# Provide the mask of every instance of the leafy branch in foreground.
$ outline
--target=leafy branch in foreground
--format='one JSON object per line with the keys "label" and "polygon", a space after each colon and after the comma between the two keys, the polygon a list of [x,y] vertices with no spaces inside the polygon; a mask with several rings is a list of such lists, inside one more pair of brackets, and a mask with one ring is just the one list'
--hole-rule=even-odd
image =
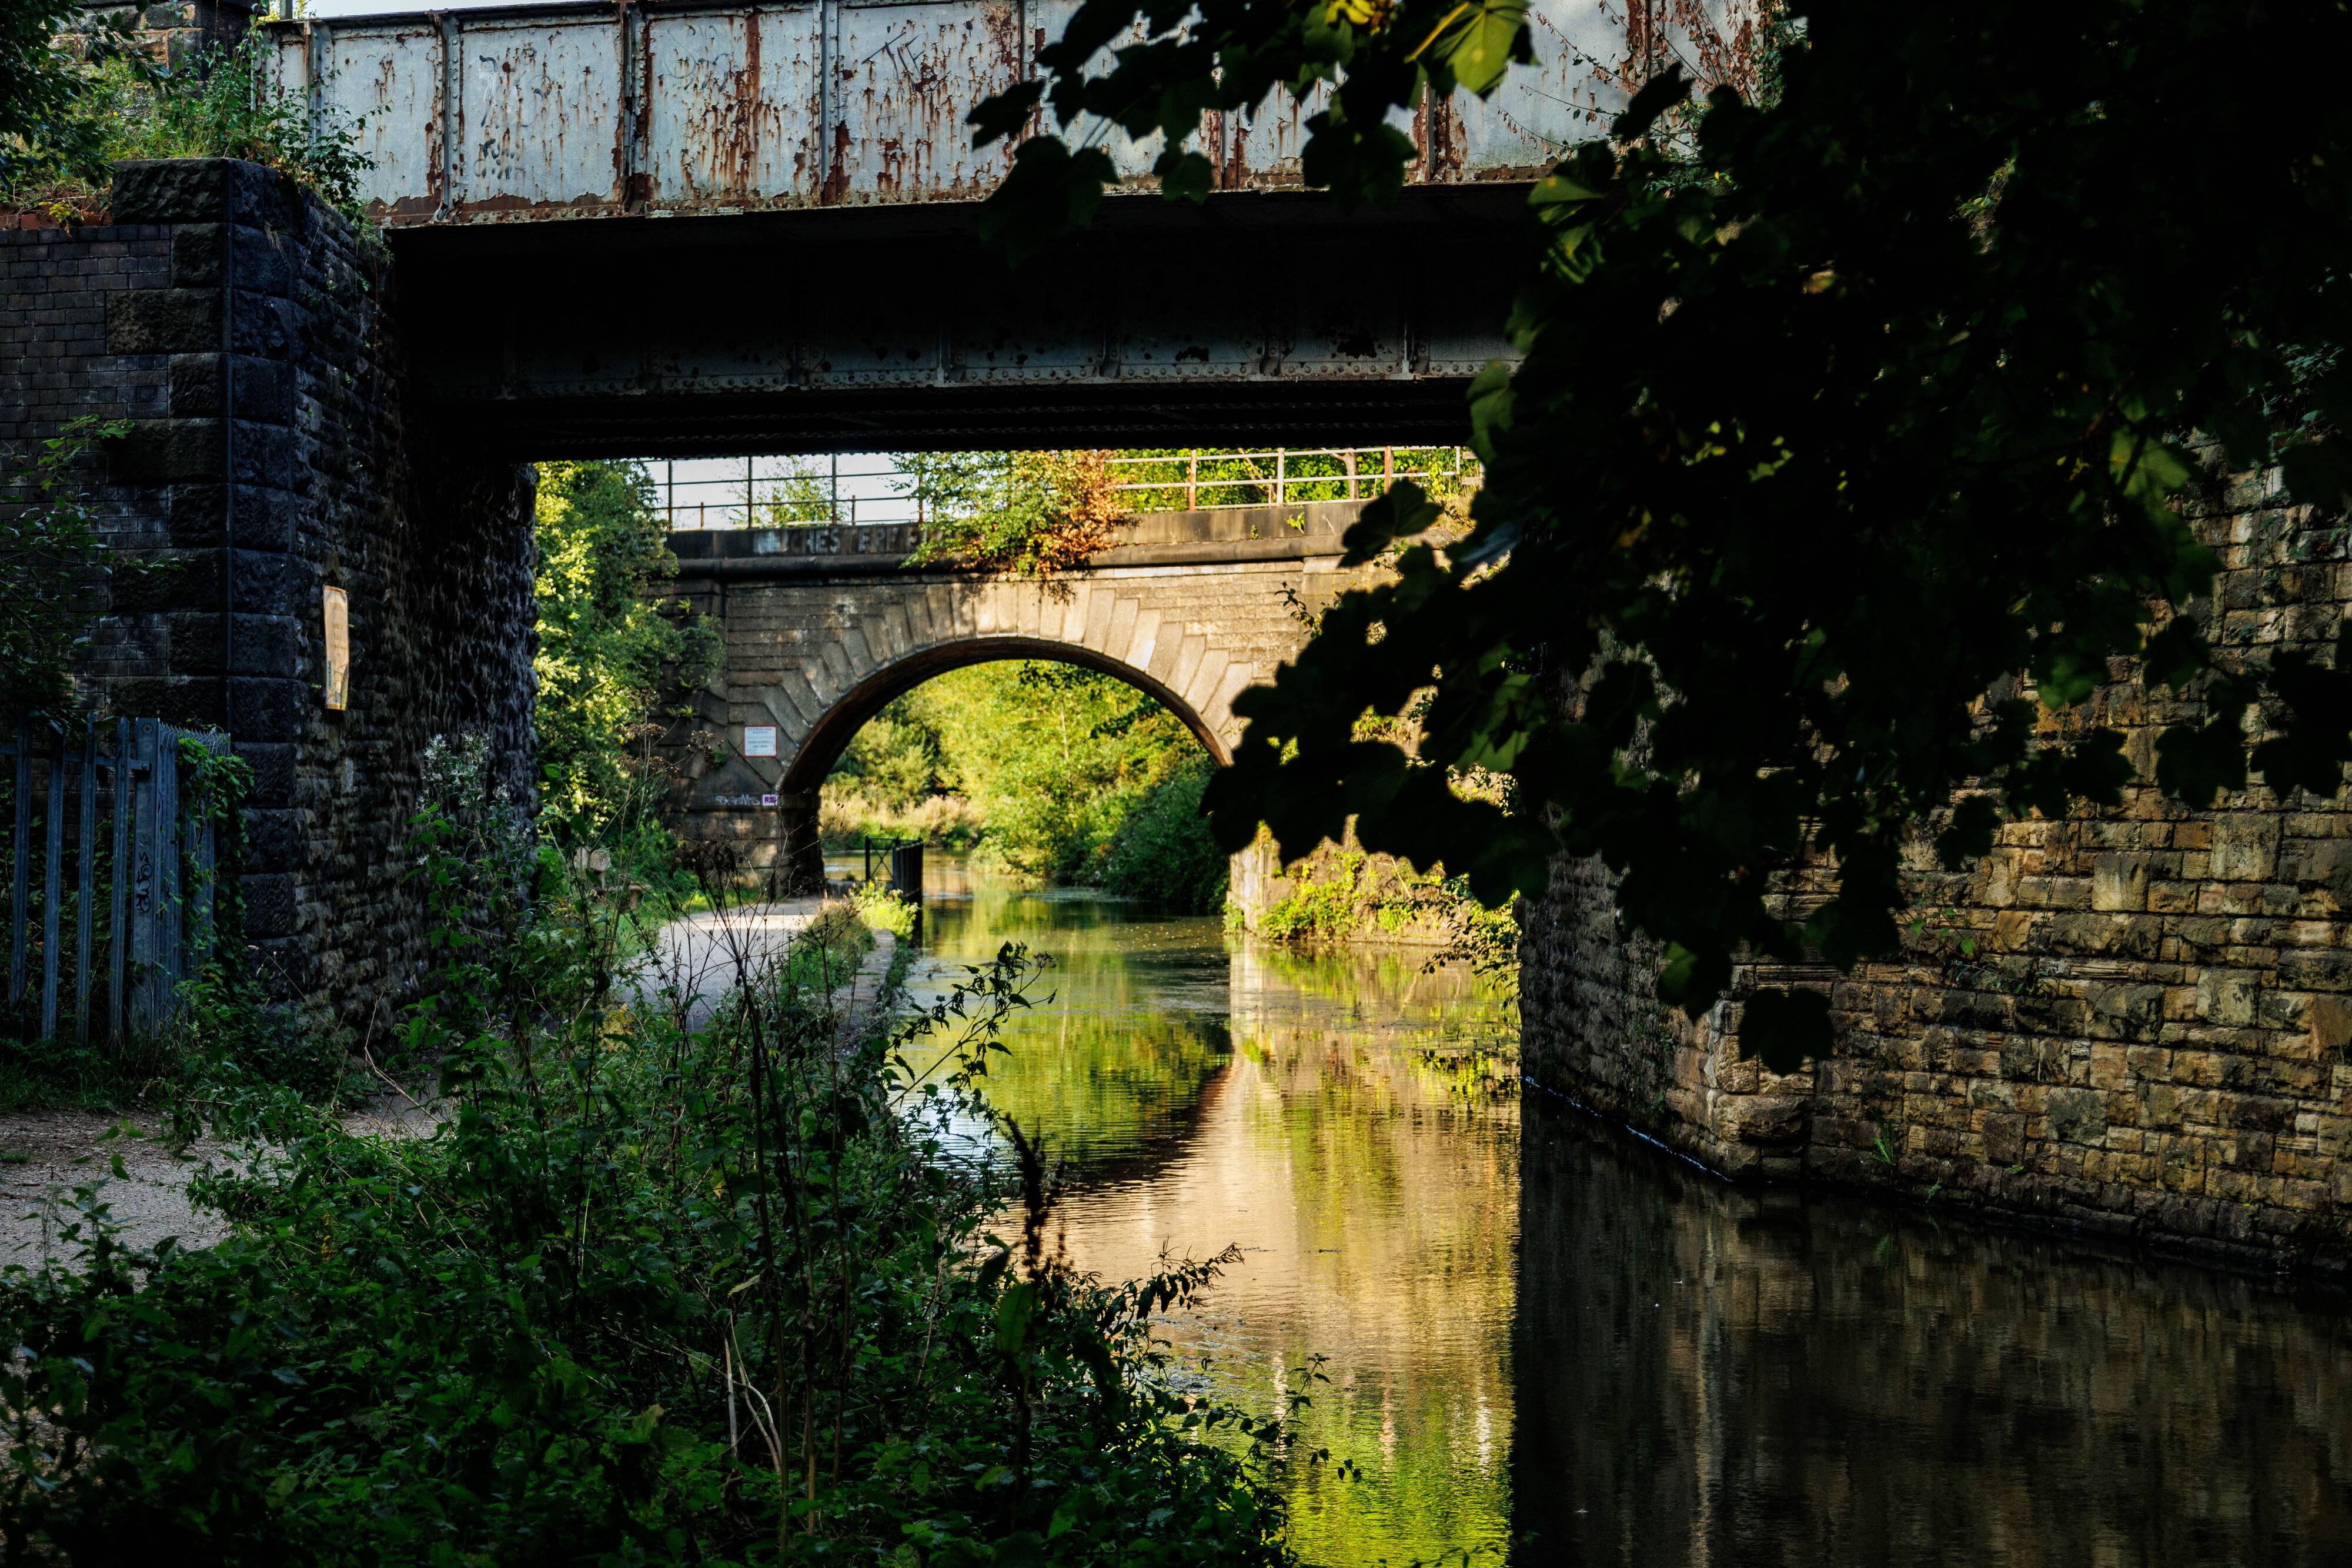
{"label": "leafy branch in foreground", "polygon": [[[1604,141],[1579,147],[1530,194],[1530,276],[1508,312],[1520,362],[1478,378],[1470,410],[1487,471],[1467,540],[1404,549],[1394,584],[1342,598],[1298,663],[1235,704],[1251,727],[1211,799],[1222,839],[1237,846],[1264,821],[1286,844],[1334,837],[1351,815],[1363,844],[1466,874],[1482,900],[1543,889],[1556,852],[1604,858],[1628,919],[1665,945],[1661,993],[1695,1013],[1722,993],[1739,953],[1852,963],[1895,947],[1900,854],[1925,831],[1948,867],[1985,853],[2003,817],[2115,801],[2135,769],[2088,701],[2119,674],[2203,696],[2210,722],[2168,728],[2155,751],[2155,783],[2200,807],[2259,770],[2273,793],[2335,796],[2352,749],[2352,680],[2307,653],[2216,661],[2215,556],[2189,521],[2234,474],[2276,476],[2285,502],[2338,514],[2352,493],[2352,301],[2340,275],[2352,234],[2352,110],[2319,64],[2352,43],[2352,15],[2339,3],[2249,7],[2182,0],[1937,0],[1906,8],[1801,0],[1764,103],[1718,87],[1693,117],[1678,74],[1644,84]],[[1381,117],[1427,93],[1492,87],[1524,41],[1496,5],[1429,9],[1234,0],[1190,11],[1090,0],[1041,64],[1050,75],[974,115],[982,138],[1013,131],[1042,95],[1068,128],[1078,110],[1170,133],[1160,173],[1171,195],[1202,188],[1184,145],[1202,110],[1337,79],[1302,155],[1307,179],[1350,199],[1395,191],[1412,150]],[[1038,135],[996,198],[998,241],[1015,255],[1099,195],[1108,162]],[[1781,1070],[1828,1048],[1819,999],[1777,996],[1750,1009],[1752,1042]],[[1433,522],[1433,509],[1403,485],[1370,508],[1350,540],[1360,559]],[[1419,760],[1355,732],[1356,715],[1394,712],[1433,685]],[[1455,797],[1447,768],[1508,774],[1518,811]],[[1150,34],[1097,76],[1084,63],[1139,14]],[[1826,873],[1818,901],[1783,898],[1797,869]],[[2262,70],[2216,77],[2214,58],[2262,59]]]}

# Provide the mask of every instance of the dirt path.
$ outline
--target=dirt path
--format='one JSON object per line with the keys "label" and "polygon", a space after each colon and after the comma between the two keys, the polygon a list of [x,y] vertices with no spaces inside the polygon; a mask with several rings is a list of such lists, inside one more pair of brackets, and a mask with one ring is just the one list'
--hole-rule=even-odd
{"label": "dirt path", "polygon": [[[204,1141],[176,1157],[159,1141],[154,1115],[114,1116],[80,1110],[0,1114],[0,1267],[32,1266],[74,1249],[58,1242],[58,1230],[80,1218],[72,1189],[95,1185],[126,1246],[150,1249],[169,1235],[190,1246],[211,1245],[226,1228],[217,1216],[195,1211],[187,1200],[187,1183],[226,1155],[222,1146]],[[646,1005],[674,1006],[673,996],[688,998],[688,1028],[702,1028],[736,981],[739,961],[754,970],[780,958],[818,912],[821,901],[812,898],[689,917],[669,925],[638,981]],[[834,997],[845,1039],[882,1007],[896,1005],[887,984],[897,947],[892,934],[877,931],[873,948]],[[431,1112],[387,1095],[346,1119],[352,1131],[385,1136],[425,1136],[436,1123]],[[110,1163],[119,1154],[125,1174],[114,1176]]]}
{"label": "dirt path", "polygon": [[[217,1216],[194,1212],[184,1191],[190,1179],[221,1155],[219,1146],[201,1144],[176,1158],[156,1139],[153,1116],[116,1117],[79,1110],[0,1115],[0,1266],[36,1266],[50,1256],[74,1249],[58,1241],[58,1228],[79,1219],[72,1189],[95,1184],[126,1245],[148,1249],[170,1235],[191,1246],[210,1245],[226,1230]],[[119,1154],[125,1174],[116,1177],[110,1167]],[[109,1138],[119,1125],[131,1129]]]}

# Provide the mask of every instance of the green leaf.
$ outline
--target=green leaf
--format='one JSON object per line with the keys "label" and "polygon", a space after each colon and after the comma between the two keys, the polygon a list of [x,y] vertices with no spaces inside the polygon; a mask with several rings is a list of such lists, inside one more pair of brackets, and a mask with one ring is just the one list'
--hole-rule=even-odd
{"label": "green leaf", "polygon": [[2187,615],[2176,615],[2167,625],[2146,639],[2141,653],[2144,681],[2151,685],[2161,685],[2177,691],[2183,690],[2210,665],[2210,651],[2194,621]]}
{"label": "green leaf", "polygon": [[1420,487],[1411,480],[1398,480],[1381,495],[1367,504],[1341,538],[1346,552],[1341,564],[1348,567],[1362,566],[1379,556],[1397,539],[1415,537],[1436,524],[1443,515],[1440,507],[1427,500]]}
{"label": "green leaf", "polygon": [[1611,126],[1610,139],[1620,143],[1636,141],[1647,135],[1657,120],[1690,96],[1691,83],[1683,75],[1678,62],[1646,81]]}
{"label": "green leaf", "polygon": [[1025,1281],[1007,1288],[999,1298],[995,1310],[996,1346],[999,1354],[1009,1358],[1020,1354],[1038,1303],[1036,1288]]}
{"label": "green leaf", "polygon": [[1458,85],[1483,98],[1499,84],[1512,61],[1531,59],[1527,26],[1528,0],[1479,0],[1465,17],[1442,36],[1433,54],[1447,67]]}
{"label": "green leaf", "polygon": [[1832,1048],[1829,998],[1819,992],[1801,988],[1756,991],[1744,1001],[1738,1034],[1739,1049],[1776,1074],[1785,1075],[1798,1071],[1809,1058],[1828,1059]]}
{"label": "green leaf", "polygon": [[1162,195],[1170,199],[1181,199],[1197,202],[1204,201],[1213,189],[1214,170],[1208,159],[1198,152],[1172,146],[1161,154],[1155,166]]}
{"label": "green leaf", "polygon": [[998,140],[1018,134],[1029,122],[1049,85],[1045,78],[1019,83],[982,101],[967,117],[966,123],[974,128],[972,145],[975,149],[986,146]]}
{"label": "green leaf", "polygon": [[1061,236],[1089,223],[1106,190],[1117,182],[1117,171],[1107,152],[1088,147],[1073,155],[1057,136],[1039,136],[1022,143],[1006,178],[982,205],[976,228],[982,246],[997,251],[1010,266],[1017,266]]}

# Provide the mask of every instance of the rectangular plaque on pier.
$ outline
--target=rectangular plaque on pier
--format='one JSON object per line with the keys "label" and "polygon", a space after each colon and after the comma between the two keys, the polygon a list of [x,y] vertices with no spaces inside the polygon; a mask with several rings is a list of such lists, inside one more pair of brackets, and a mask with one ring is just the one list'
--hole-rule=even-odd
{"label": "rectangular plaque on pier", "polygon": [[332,586],[323,588],[323,617],[326,672],[324,704],[328,711],[344,711],[347,706],[350,655],[347,592]]}

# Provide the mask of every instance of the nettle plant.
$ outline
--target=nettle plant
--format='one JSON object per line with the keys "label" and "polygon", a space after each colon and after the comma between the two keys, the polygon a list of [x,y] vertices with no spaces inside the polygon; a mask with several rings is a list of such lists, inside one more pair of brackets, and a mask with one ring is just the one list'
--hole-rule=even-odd
{"label": "nettle plant", "polygon": [[[1210,797],[1221,839],[1237,848],[1265,821],[1285,845],[1312,845],[1352,819],[1363,845],[1466,875],[1481,900],[1542,892],[1557,853],[1603,858],[1627,919],[1664,945],[1661,993],[1695,1014],[1721,996],[1741,955],[1852,964],[1897,946],[1902,855],[1924,838],[1949,868],[1984,854],[2003,819],[2115,802],[2134,769],[2090,700],[2123,674],[2201,699],[2203,715],[2159,737],[2153,781],[2191,806],[2260,779],[2275,796],[2335,797],[2352,750],[2352,686],[2334,649],[2219,649],[2214,552],[2189,520],[2235,478],[2324,520],[2352,499],[2352,298],[2340,275],[2352,234],[2352,108],[2319,64],[2352,40],[2344,5],[2242,6],[2189,0],[1937,0],[1905,7],[1801,0],[1775,17],[1764,90],[1695,89],[1675,68],[1643,82],[1607,138],[1572,149],[1530,194],[1523,255],[1463,255],[1454,285],[1506,318],[1521,359],[1477,379],[1469,411],[1486,475],[1465,540],[1403,549],[1393,584],[1342,597],[1297,662],[1235,704],[1249,731]],[[977,141],[1027,134],[987,221],[1013,260],[1092,214],[1113,172],[1081,124],[1165,138],[1157,172],[1169,197],[1204,197],[1211,170],[1192,144],[1204,112],[1319,91],[1301,168],[1347,204],[1392,198],[1416,152],[1387,116],[1432,94],[1490,91],[1534,47],[1523,6],[1505,0],[1370,5],[1356,0],[1087,0],[1029,82],[976,111]],[[1750,997],[1742,1040],[1782,1071],[1830,1049],[1825,998],[1802,991]],[[1358,560],[1431,527],[1436,508],[1402,485],[1370,507],[1349,540]],[[1430,690],[1418,756],[1358,730],[1357,715],[1397,713]],[[1508,777],[1516,810],[1459,796],[1448,778],[1472,768]],[[1800,863],[1829,870],[1827,895],[1796,909],[1777,896]],[[2263,60],[2262,70],[2216,75],[2217,57]]]}

